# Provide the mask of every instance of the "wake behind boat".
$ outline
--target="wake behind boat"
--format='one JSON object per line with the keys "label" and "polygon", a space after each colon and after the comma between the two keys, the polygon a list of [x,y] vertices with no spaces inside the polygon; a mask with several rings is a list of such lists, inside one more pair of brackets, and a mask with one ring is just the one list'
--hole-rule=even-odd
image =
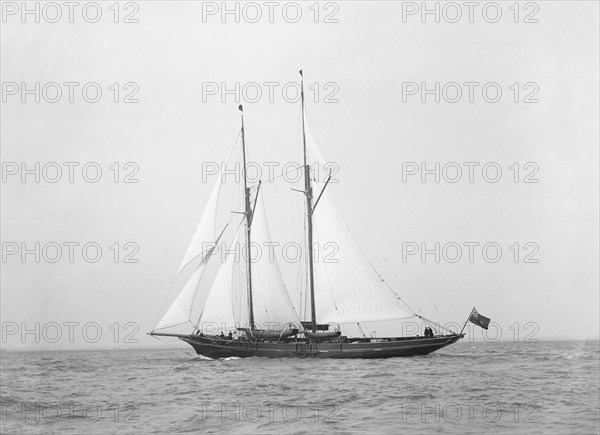
{"label": "wake behind boat", "polygon": [[[423,336],[366,337],[348,336],[343,330],[354,328],[363,331],[362,325],[369,322],[418,320],[434,326],[433,322],[412,310],[393,288],[386,283],[367,260],[351,235],[328,188],[331,176],[320,180],[311,175],[311,165],[326,165],[309,130],[305,107],[303,80],[301,83],[302,151],[303,189],[294,189],[304,195],[304,243],[307,253],[304,274],[298,295],[290,296],[275,258],[253,258],[251,245],[271,243],[261,182],[251,184],[247,175],[246,148],[243,109],[241,105],[241,149],[243,184],[243,211],[230,211],[222,221],[217,220],[221,196],[222,176],[215,185],[172,287],[175,294],[150,335],[155,336],[176,337],[191,345],[198,354],[211,358],[250,357],[255,356],[275,358],[386,358],[428,354],[458,341],[465,334],[449,331],[436,324],[437,334],[428,326]],[[315,261],[312,246],[333,240],[337,243],[339,256],[336,262]],[[218,242],[230,247],[237,246],[240,240],[244,242],[245,260],[241,268],[233,255],[218,262],[215,252]],[[193,333],[169,332],[172,328],[187,324],[193,325]],[[300,320],[310,315],[310,320]],[[474,309],[468,320],[472,320]]]}

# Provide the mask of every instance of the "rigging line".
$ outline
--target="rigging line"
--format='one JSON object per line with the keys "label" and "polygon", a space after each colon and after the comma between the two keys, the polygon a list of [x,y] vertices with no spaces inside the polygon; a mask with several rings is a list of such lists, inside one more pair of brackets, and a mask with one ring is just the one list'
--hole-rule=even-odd
{"label": "rigging line", "polygon": [[[202,264],[207,264],[212,256],[210,247],[207,251],[202,251],[189,260],[183,267],[180,273],[177,274],[173,280],[170,286],[169,292],[164,300],[160,310],[154,324],[156,326],[158,324],[160,317],[164,310],[166,303],[170,296],[173,292],[174,286],[183,271],[193,262],[202,256],[201,262],[194,268],[189,277],[187,283],[191,278],[195,272],[199,269]],[[217,244],[231,220],[231,217],[229,221],[228,221],[215,242]],[[187,322],[181,322],[172,326],[176,326]],[[179,294],[174,297],[172,303],[176,300]],[[195,293],[191,304],[197,295]],[[191,319],[187,320],[191,323]],[[181,292],[182,288],[178,291]],[[190,311],[193,309],[190,307]],[[196,287],[200,284],[198,283]],[[197,287],[196,290],[197,293]]]}
{"label": "rigging line", "polygon": [[[304,169],[302,165],[298,163],[298,167],[297,168],[293,168],[279,175],[275,176],[272,178],[267,180],[267,182],[272,182],[277,179],[289,174],[292,172],[297,172]],[[292,157],[295,162],[299,162],[301,160],[300,153],[300,148],[297,142],[296,147],[296,155]],[[298,182],[300,181],[300,177],[297,181]],[[291,116],[291,111],[290,114]]]}
{"label": "rigging line", "polygon": [[[298,298],[298,310],[300,318],[304,318],[303,307],[303,293],[302,289],[303,287],[301,282],[303,274],[303,263],[299,262],[296,268],[296,277],[295,281],[296,285],[296,290]],[[293,211],[294,233],[296,240],[302,240],[302,234],[303,232],[301,224],[300,226],[299,212],[299,208],[297,203],[298,199],[294,196],[291,196]]]}
{"label": "rigging line", "polygon": [[[306,310],[308,305],[307,301],[308,293],[306,290],[308,286],[307,261],[307,256],[303,254],[302,261],[298,262],[296,269],[296,287],[299,305],[299,311],[300,319],[306,319]],[[301,241],[301,247],[306,244],[305,238],[306,234],[306,217],[304,211],[305,204],[303,199],[298,195],[291,196],[293,207],[293,218],[295,225],[295,239]],[[294,149],[295,154],[294,159],[299,162],[301,158],[300,155],[302,151],[300,137],[301,121],[299,116],[296,123],[296,133],[294,136],[296,139]],[[295,187],[299,187],[300,178],[292,184]]]}
{"label": "rigging line", "polygon": [[[268,151],[263,158],[267,159],[271,154],[277,145],[282,132],[285,131],[285,127],[287,126],[287,121],[281,128],[275,139],[272,141],[267,139],[263,137],[259,134],[253,131],[253,138],[258,139],[257,144],[264,144],[268,147],[270,147]],[[284,157],[290,158],[289,154],[287,154],[285,148],[277,148],[278,151],[282,152]],[[288,120],[291,115],[291,112],[288,116]],[[254,161],[253,163],[259,163]]]}
{"label": "rigging line", "polygon": [[234,328],[236,328],[235,304],[234,300],[233,277],[234,269],[232,266],[231,271],[231,273],[227,276],[228,280],[227,285],[228,283],[228,288],[231,304],[231,306],[230,306],[232,318],[234,322]]}
{"label": "rigging line", "polygon": [[359,322],[356,322],[361,334],[362,334],[365,339],[366,337],[366,336]]}
{"label": "rigging line", "polygon": [[[294,112],[293,108],[288,113],[286,120],[283,124],[276,136],[270,147],[264,157],[265,161],[267,160],[275,148],[278,143],[279,139],[284,131],[285,131],[291,117]],[[252,134],[259,139],[263,143],[268,144],[272,141],[269,141],[259,135],[256,132]],[[279,150],[285,156],[290,157],[286,152],[287,148],[278,148],[278,152]],[[266,182],[270,182],[286,174],[283,174]]]}
{"label": "rigging line", "polygon": [[[381,280],[390,290],[399,299],[414,313],[414,311],[391,287],[379,272],[375,268],[373,264],[372,264],[356,238],[350,229],[350,226],[345,218],[334,194],[332,196],[340,213],[340,214],[346,225],[350,234],[361,251],[364,258]],[[420,308],[406,287],[404,286],[394,270],[389,263],[377,243],[374,244],[379,254],[388,265],[389,265],[392,272],[402,287],[404,287],[406,292],[421,314],[422,312]],[[375,242],[375,238],[372,235],[367,226],[357,213],[356,216],[363,227],[371,239]],[[343,189],[339,189],[346,199],[352,204],[352,202]],[[350,171],[353,177],[357,181],[355,175]],[[333,139],[328,135],[332,143]],[[370,207],[374,208],[372,203]]]}
{"label": "rigging line", "polygon": [[[301,211],[302,221],[302,228],[300,236],[305,252],[304,252],[302,265],[304,297],[303,301],[304,305],[304,319],[310,319],[310,305],[309,262],[308,256],[306,251],[306,247],[308,244],[308,231],[306,211],[306,203],[305,198],[298,198],[298,210]],[[302,119],[297,119],[297,161],[301,161],[303,158],[303,146],[301,130],[302,130]],[[299,179],[295,186],[303,190],[303,184]],[[302,113],[298,118],[302,118]]]}
{"label": "rigging line", "polygon": [[[390,266],[390,270],[397,280],[400,285],[416,307],[418,311],[422,314],[422,311],[420,307],[413,298],[411,293],[401,280],[389,263],[387,259],[381,250],[378,244],[374,242],[374,244],[381,258]],[[413,309],[398,295],[384,278],[375,268],[369,259],[352,233],[351,234],[363,255],[363,256],[368,263],[381,280],[407,307],[411,311],[415,314]],[[375,239],[367,226],[357,212],[355,215],[358,220],[367,233],[370,239],[374,241]],[[350,228],[344,217],[335,195],[331,195],[340,211],[340,213],[345,222],[347,227]],[[346,194],[343,189],[338,189],[346,199],[351,203],[350,199]]]}
{"label": "rigging line", "polygon": [[246,306],[242,298],[243,292],[240,292],[241,284],[242,278],[239,269],[237,264],[234,264],[231,271],[230,279],[230,283],[232,295],[233,318],[236,323],[240,323],[242,318],[245,317],[242,313],[243,307]]}
{"label": "rigging line", "polygon": [[[332,193],[332,197],[338,210],[339,210],[339,214],[343,221],[349,234],[357,247],[361,253],[363,258],[369,265],[374,272],[378,277],[385,285],[396,297],[402,303],[415,315],[417,314],[413,308],[409,306],[407,302],[393,289],[376,269],[372,263],[369,259],[354,235],[349,226],[335,197],[335,194]],[[338,316],[339,321],[339,312],[337,312],[337,305],[334,297],[332,297]],[[326,269],[327,278],[330,283],[330,278],[328,273]],[[417,304],[413,301],[419,310],[421,311]],[[361,223],[366,227],[362,221],[361,219]],[[412,296],[409,293],[409,295],[412,300]]]}
{"label": "rigging line", "polygon": [[[257,288],[262,290],[263,289],[268,286],[265,286],[263,281],[255,269],[255,273],[254,275],[256,280]],[[267,298],[263,291],[262,294],[262,303],[265,315],[266,314],[270,313],[267,307]],[[267,280],[268,282],[268,278],[267,276]],[[254,292],[254,287],[253,290]]]}
{"label": "rigging line", "polygon": [[[329,292],[331,296],[335,310],[338,321],[338,323],[341,323],[341,320],[336,300],[334,294],[330,276],[328,271],[326,267],[322,267],[322,268],[325,272],[329,286]],[[319,235],[318,229],[316,229],[317,237],[317,241],[320,240]]]}
{"label": "rigging line", "polygon": [[[300,264],[296,268],[296,275],[294,280],[295,286],[295,296],[297,296],[298,309],[297,314],[302,318],[302,295],[301,288],[299,284],[300,278],[300,268],[301,268]],[[296,205],[295,203],[296,199],[294,195],[289,196],[291,204],[290,208],[292,211],[291,222],[292,220],[292,232],[295,238],[299,232],[299,228],[298,221],[296,213]]]}
{"label": "rigging line", "polygon": [[[235,237],[239,231],[241,226],[245,221],[245,219],[240,219],[240,221],[234,233],[234,239],[231,244],[233,244]],[[206,307],[203,307],[198,317],[198,319],[195,325],[197,328],[200,323],[205,310],[203,309]],[[208,292],[207,298],[213,291],[214,277]],[[225,267],[224,263],[219,267]],[[227,261],[227,257],[225,257],[225,262]],[[230,219],[230,220],[233,219],[233,215]],[[190,323],[192,323],[190,318]],[[231,248],[231,245],[228,247]],[[194,294],[194,298],[195,300],[195,296]]]}
{"label": "rigging line", "polygon": [[[228,288],[225,290],[229,293],[231,304],[230,306],[232,317],[236,323],[235,306],[235,302],[233,284],[235,269],[235,260],[232,260],[234,263],[231,268],[231,273],[227,275],[227,280]],[[243,218],[238,225],[238,227],[235,232],[237,236],[241,227],[244,222]],[[201,312],[197,322],[199,326],[203,312]],[[230,249],[236,239],[234,236],[234,240],[231,241]],[[212,285],[209,291],[209,295],[212,291]],[[228,267],[224,263],[221,267]],[[221,328],[222,324],[221,324],[219,329],[224,330]]]}
{"label": "rigging line", "polygon": [[[161,315],[169,298],[173,291],[173,287],[179,275],[178,273],[173,280],[168,291],[166,296],[164,299],[160,309],[154,322],[154,326],[156,326],[160,319]],[[233,152],[237,145],[241,135],[241,129],[240,129],[229,151],[225,160],[225,164],[228,162]],[[220,187],[218,196],[219,198],[221,194]],[[218,197],[217,200],[218,202]]]}
{"label": "rigging line", "polygon": [[[310,293],[309,288],[309,262],[306,250],[306,246],[308,246],[307,225],[306,206],[306,201],[298,197],[297,208],[298,211],[302,211],[301,230],[300,234],[298,234],[304,248],[302,259],[302,262],[298,265],[301,267],[302,281],[300,284],[302,289],[304,290],[300,300],[301,301],[303,314],[302,319],[308,319],[309,301],[309,297]],[[302,109],[300,109],[300,116],[297,117],[296,126],[296,133],[294,137],[296,138],[296,145],[295,149],[296,153],[295,160],[300,162],[304,153],[304,144],[302,139],[302,117],[303,119]],[[303,189],[299,179],[295,182],[294,187],[299,187]]]}
{"label": "rigging line", "polygon": [[195,300],[196,300],[197,295],[200,285],[200,281],[201,281],[207,266],[214,252],[215,248],[218,248],[217,244],[225,232],[233,216],[232,216],[219,235],[213,247],[208,249],[206,256],[206,265],[204,271],[200,275],[196,284],[195,289],[189,310],[189,314],[188,316],[191,322],[192,313]]}
{"label": "rigging line", "polygon": [[[172,348],[175,349],[181,349],[180,347],[176,346],[172,342],[168,341],[162,337],[160,336],[153,335],[152,337],[155,339],[156,339],[167,346]],[[185,352],[189,355],[194,356],[198,356],[187,352]]]}
{"label": "rigging line", "polygon": [[297,172],[301,170],[303,170],[303,166],[299,164],[298,163],[298,167],[296,168],[289,169],[289,170],[280,174],[281,175],[274,176],[266,181],[268,183],[274,182],[275,180],[287,175],[291,173],[292,172]]}
{"label": "rigging line", "polygon": [[[358,180],[358,179],[345,159],[327,129],[324,129],[331,142],[342,158],[345,162],[350,174],[362,191],[363,195],[367,200],[372,209],[383,225],[384,229],[389,233],[392,240],[397,249],[399,249],[399,245],[383,219],[371,202],[370,197],[366,193],[362,184]],[[418,285],[434,307],[440,317],[445,321],[437,306],[430,296],[425,287],[421,282],[417,275],[409,264],[407,263],[408,268],[416,280]],[[317,112],[313,112],[319,123],[320,119]]]}
{"label": "rigging line", "polygon": [[288,115],[285,121],[276,137],[274,142],[273,143],[265,156],[265,160],[269,157],[271,153],[274,149],[277,142],[281,136],[281,135],[287,126],[292,115],[295,111],[293,108],[288,111]]}
{"label": "rigging line", "polygon": [[[307,318],[309,309],[310,302],[309,279],[309,259],[306,250],[303,256],[304,260],[303,264],[304,268],[304,290],[305,288],[304,297],[304,310],[305,318]],[[307,236],[307,219],[304,215],[303,224],[303,243],[305,250],[308,245]]]}
{"label": "rigging line", "polygon": [[[306,300],[308,292],[304,290],[306,290],[308,285],[307,274],[307,257],[305,251],[301,257],[302,261],[298,265],[298,274],[299,276],[298,285],[300,289],[300,301],[302,313],[302,319],[306,319],[306,312],[307,302]],[[301,245],[303,248],[306,244],[305,232],[306,230],[306,218],[307,217],[303,216],[302,223],[299,234],[299,240],[301,240]],[[301,206],[297,208],[300,210]]]}
{"label": "rigging line", "polygon": [[[299,318],[303,318],[302,309],[302,297],[301,274],[302,262],[299,260],[294,269],[294,278],[289,289],[294,289],[294,297],[289,298],[296,301],[297,311],[296,311]],[[299,236],[301,231],[300,227],[299,212],[297,205],[297,199],[296,195],[289,195],[291,215],[290,217],[292,225],[292,234],[295,240],[302,240]],[[297,154],[297,140],[293,147],[293,153]]]}
{"label": "rigging line", "polygon": [[[273,259],[273,263],[277,269],[277,273],[281,276],[283,287],[283,292],[288,301],[293,308],[295,312],[295,309],[294,305],[288,291],[280,269],[279,264],[277,260],[277,255],[275,254]],[[271,232],[267,220],[266,225],[266,230],[269,236],[269,242],[272,242]],[[265,312],[269,312],[265,304]],[[270,280],[269,276],[265,277],[268,281]],[[266,211],[266,207],[263,202],[263,207],[265,207],[265,213]],[[257,276],[257,279],[260,280],[260,276]],[[263,196],[264,194],[264,188],[263,190]],[[266,303],[266,301],[263,302]],[[258,197],[258,192],[257,195]],[[292,198],[293,200],[293,195]]]}
{"label": "rigging line", "polygon": [[[276,255],[274,255],[273,259],[273,263],[274,263],[277,269],[278,275],[281,280],[281,283],[283,287],[283,294],[285,298],[286,298],[293,310],[295,315],[297,316],[298,314],[295,307],[292,299],[289,293],[288,288],[283,277]],[[272,239],[270,239],[270,242],[272,242]]]}
{"label": "rigging line", "polygon": [[387,282],[377,270],[367,256],[365,252],[354,235],[340,207],[334,194],[330,195],[333,200],[337,209],[339,210],[339,214],[345,226],[348,233],[361,254],[363,258],[369,265],[374,272],[378,277],[384,284],[412,313],[416,315],[414,309],[408,305],[408,304]]}
{"label": "rigging line", "polygon": [[[338,203],[334,193],[332,196],[340,215],[346,226],[348,232],[354,241],[361,253],[364,259],[369,265],[382,282],[384,282],[387,288],[414,314],[416,314],[415,310],[410,307],[407,302],[402,299],[391,287],[378,271],[377,271],[372,263],[369,259],[351,230],[350,226],[346,220],[341,208]],[[371,235],[366,226],[358,214],[357,216],[359,220],[368,233],[372,240],[376,240]],[[419,311],[422,313],[420,308],[413,298],[409,291],[407,293]],[[387,261],[383,255],[379,247],[376,242],[375,245],[380,255]],[[342,194],[347,197],[342,188]],[[396,277],[400,283],[402,286],[402,284],[396,274]],[[392,271],[395,275],[395,271]]]}

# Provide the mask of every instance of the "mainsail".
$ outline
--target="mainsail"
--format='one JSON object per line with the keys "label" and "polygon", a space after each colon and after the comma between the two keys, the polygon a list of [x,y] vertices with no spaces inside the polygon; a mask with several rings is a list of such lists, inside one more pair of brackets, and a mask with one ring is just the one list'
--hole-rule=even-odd
{"label": "mainsail", "polygon": [[[335,201],[333,189],[329,187],[320,199],[313,214],[313,243],[320,251],[320,255],[315,260],[314,266],[316,311],[319,322],[348,323],[402,319],[414,317],[401,300],[386,286],[361,253],[360,249],[350,232]],[[317,165],[321,173],[326,163],[319,150],[309,128],[306,113],[303,113],[304,119],[307,151],[311,167]],[[323,190],[326,180],[313,180],[313,188],[317,195]]]}

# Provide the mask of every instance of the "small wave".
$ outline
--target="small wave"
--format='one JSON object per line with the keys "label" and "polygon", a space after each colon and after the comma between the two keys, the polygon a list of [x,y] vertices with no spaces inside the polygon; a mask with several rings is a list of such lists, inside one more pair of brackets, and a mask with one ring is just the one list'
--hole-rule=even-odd
{"label": "small wave", "polygon": [[215,361],[215,359],[202,355],[193,355],[193,360],[204,361]]}

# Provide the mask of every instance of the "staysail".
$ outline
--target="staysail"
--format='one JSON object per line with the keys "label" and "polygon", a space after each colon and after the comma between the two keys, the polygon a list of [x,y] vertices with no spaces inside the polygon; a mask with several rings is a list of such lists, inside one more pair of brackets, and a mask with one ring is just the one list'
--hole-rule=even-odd
{"label": "staysail", "polygon": [[155,326],[155,330],[171,327],[190,321],[192,307],[194,298],[197,291],[200,280],[206,267],[208,258],[202,261],[186,283],[181,291],[173,301],[168,309]]}
{"label": "staysail", "polygon": [[[198,321],[196,327],[205,333],[212,334],[220,332],[235,331],[241,323],[239,312],[238,304],[245,305],[245,293],[239,291],[239,286],[236,281],[237,270],[239,269],[241,256],[236,251],[239,245],[240,226],[237,231],[234,238],[225,255],[220,256],[222,262],[211,286]],[[239,301],[241,297],[244,301]],[[244,270],[242,265],[241,270]]]}
{"label": "staysail", "polygon": [[273,250],[268,248],[273,246],[268,224],[264,196],[260,194],[258,200],[252,223],[254,241],[257,255],[252,259],[253,281],[254,315],[258,328],[266,329],[281,329],[287,324],[291,322],[299,324],[299,318],[290,298]]}

